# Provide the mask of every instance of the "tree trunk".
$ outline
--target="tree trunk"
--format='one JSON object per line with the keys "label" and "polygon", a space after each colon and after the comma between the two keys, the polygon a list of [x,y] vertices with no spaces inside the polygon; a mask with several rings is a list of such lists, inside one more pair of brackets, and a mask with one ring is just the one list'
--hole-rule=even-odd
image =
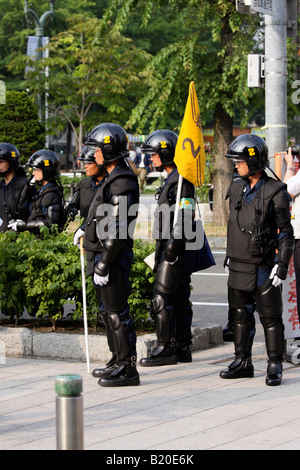
{"label": "tree trunk", "polygon": [[232,119],[224,110],[221,105],[217,105],[214,118],[214,153],[213,190],[213,223],[217,226],[223,226],[227,224],[228,214],[228,205],[225,199],[228,189],[233,177],[233,164],[225,156],[228,147],[232,140],[232,134],[233,124]]}

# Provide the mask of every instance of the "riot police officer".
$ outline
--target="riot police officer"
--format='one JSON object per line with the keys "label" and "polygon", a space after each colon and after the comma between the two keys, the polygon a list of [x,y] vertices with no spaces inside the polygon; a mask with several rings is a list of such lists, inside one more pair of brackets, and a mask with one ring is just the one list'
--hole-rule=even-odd
{"label": "riot police officer", "polygon": [[94,284],[100,290],[103,303],[101,308],[103,321],[109,328],[107,337],[109,346],[112,351],[110,341],[112,340],[115,354],[113,359],[104,369],[95,369],[92,374],[99,379],[99,385],[109,387],[118,386],[139,385],[140,381],[138,372],[136,368],[136,334],[133,323],[130,317],[129,306],[127,301],[131,288],[129,278],[133,255],[133,233],[138,210],[139,196],[139,190],[137,177],[126,162],[129,154],[127,134],[121,126],[113,123],[104,123],[95,127],[88,137],[85,145],[96,147],[95,159],[98,164],[104,165],[107,173],[91,204],[85,225],[80,229],[84,230],[84,240],[83,245],[86,250],[87,266],[87,275],[92,275]]}
{"label": "riot police officer", "polygon": [[227,263],[229,268],[228,289],[229,306],[233,310],[235,359],[220,375],[224,379],[233,379],[243,377],[253,377],[254,371],[251,355],[253,337],[250,336],[251,322],[246,306],[247,299],[250,293],[254,296],[260,320],[264,330],[268,360],[266,384],[270,386],[280,385],[282,380],[282,363],[284,336],[284,328],[282,320],[282,297],[280,284],[286,277],[294,246],[293,231],[290,220],[289,204],[291,199],[286,190],[286,185],[267,175],[264,169],[268,167],[268,149],[264,140],[253,134],[246,134],[238,137],[231,143],[226,154],[235,164],[241,179],[233,181],[228,190],[229,206],[230,211],[228,223],[227,242]]}
{"label": "riot police officer", "polygon": [[[50,228],[56,224],[60,230],[64,228],[64,206],[63,189],[59,179],[60,171],[60,162],[58,157],[53,151],[46,149],[41,149],[33,154],[28,161],[27,166],[33,169],[33,175],[24,189],[21,199],[21,201],[30,201],[30,214],[26,221],[16,220],[10,222],[9,228],[18,232],[29,231],[39,235],[40,228],[44,226]],[[36,185],[40,188],[35,196],[33,194],[33,189]]]}
{"label": "riot police officer", "polygon": [[26,219],[28,216],[28,205],[21,206],[20,201],[22,192],[28,180],[27,179],[26,174],[20,163],[20,155],[17,147],[9,143],[4,142],[0,144],[0,177],[2,178],[0,182],[0,232],[8,231],[8,225],[11,220],[20,219]]}
{"label": "riot police officer", "polygon": [[[97,190],[103,179],[103,177],[106,172],[103,165],[97,165],[94,155],[96,148],[87,146],[84,146],[78,160],[83,162],[87,177],[81,180],[76,187],[73,195],[65,211],[65,215],[69,221],[73,220],[80,211],[80,216],[86,219],[91,202],[94,197]],[[81,238],[78,233],[76,238]]]}
{"label": "riot police officer", "polygon": [[157,344],[151,352],[150,356],[141,359],[140,365],[146,367],[166,365],[192,361],[191,349],[192,339],[191,329],[193,312],[189,301],[190,291],[191,273],[201,269],[198,258],[199,250],[186,250],[186,243],[193,238],[195,230],[194,214],[195,210],[195,192],[194,185],[183,178],[182,190],[180,202],[181,208],[177,222],[174,225],[174,213],[177,195],[179,174],[174,162],[175,150],[178,138],[175,132],[165,129],[155,131],[148,136],[142,146],[142,151],[151,155],[151,160],[157,171],[165,170],[168,176],[162,188],[160,188],[157,197],[157,206],[154,223],[154,237],[156,241],[155,264],[153,269],[156,273],[152,303],[152,307],[156,323]]}

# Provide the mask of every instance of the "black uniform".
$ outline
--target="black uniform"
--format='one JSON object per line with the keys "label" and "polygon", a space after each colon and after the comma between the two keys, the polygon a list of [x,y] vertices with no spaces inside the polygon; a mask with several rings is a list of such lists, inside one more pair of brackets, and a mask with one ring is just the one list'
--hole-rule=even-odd
{"label": "black uniform", "polygon": [[26,219],[29,214],[29,210],[28,203],[21,207],[20,201],[22,192],[28,180],[26,176],[25,172],[22,168],[18,168],[15,172],[15,174],[11,181],[7,184],[5,184],[5,180],[3,178],[0,182],[0,219],[2,220],[2,224],[0,220],[0,232],[8,231],[7,226],[10,220],[22,219]]}
{"label": "black uniform", "polygon": [[[124,374],[126,377],[126,384],[138,385],[139,377],[136,368],[136,335],[132,320],[129,315],[129,308],[127,300],[131,289],[129,278],[133,255],[132,249],[133,245],[132,233],[128,235],[128,229],[133,230],[137,214],[139,199],[139,191],[137,177],[127,166],[123,160],[103,180],[93,200],[86,220],[83,246],[86,250],[87,266],[87,275],[97,274],[101,276],[109,275],[109,282],[103,286],[95,286],[100,289],[103,302],[102,309],[102,318],[107,327],[107,337],[110,350],[115,352],[117,367],[112,375],[114,385],[124,385]],[[104,386],[111,386],[111,380],[109,376],[100,378],[99,383]]]}
{"label": "black uniform", "polygon": [[34,233],[39,233],[41,226],[45,226],[49,228],[56,224],[60,229],[64,229],[64,200],[62,191],[55,181],[50,181],[39,190],[36,195],[31,196],[30,207],[29,205],[30,214],[26,221],[18,222],[17,227],[18,232],[26,231],[27,230]]}
{"label": "black uniform", "polygon": [[251,190],[249,182],[242,179],[233,182],[229,189],[228,194],[230,209],[227,238],[227,256],[229,260],[229,272],[228,285],[229,306],[234,310],[234,338],[236,359],[227,370],[221,372],[221,378],[232,378],[244,376],[253,376],[253,367],[251,361],[251,351],[253,338],[250,338],[250,318],[245,306],[249,293],[254,295],[260,319],[264,329],[268,357],[269,361],[267,381],[267,385],[276,385],[280,383],[279,377],[282,369],[283,339],[282,304],[281,287],[275,287],[269,277],[273,267],[277,263],[281,278],[285,279],[294,243],[289,211],[290,197],[286,190],[286,185],[269,177],[264,171],[261,177]]}
{"label": "black uniform", "polygon": [[[190,346],[192,342],[191,328],[193,313],[189,298],[190,294],[191,273],[212,266],[214,262],[205,237],[203,250],[187,249],[187,242],[192,241],[195,236],[196,225],[194,219],[195,190],[193,184],[183,178],[181,197],[181,208],[177,222],[173,228],[179,174],[175,166],[159,193],[154,224],[154,237],[156,241],[155,266],[156,275],[152,305],[156,320],[156,326],[158,346],[152,350],[151,356],[140,361],[141,366],[163,365],[165,363],[187,362],[191,361]],[[204,253],[209,255],[208,264],[203,257]]]}
{"label": "black uniform", "polygon": [[74,191],[74,194],[71,200],[66,209],[65,213],[68,218],[72,220],[80,211],[80,216],[86,220],[91,203],[102,180],[98,182],[92,177],[86,177],[78,183]]}

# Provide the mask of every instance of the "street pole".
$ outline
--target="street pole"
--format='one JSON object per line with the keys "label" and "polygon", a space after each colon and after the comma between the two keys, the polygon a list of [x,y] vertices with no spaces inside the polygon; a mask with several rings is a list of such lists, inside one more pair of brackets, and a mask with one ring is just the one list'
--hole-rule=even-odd
{"label": "street pole", "polygon": [[[28,7],[28,0],[25,0],[24,12],[27,19],[28,12],[33,18],[35,23],[36,31],[36,36],[38,39],[38,49],[43,46],[44,25],[46,20],[50,15],[53,19],[54,13],[54,0],[49,0],[50,10],[43,13],[41,17],[39,18],[35,11],[29,8]],[[38,113],[40,122],[44,122],[43,105],[42,98],[40,94],[39,94],[37,99],[38,103]],[[38,50],[36,52],[36,59],[38,60],[42,59],[43,55],[42,51]]]}
{"label": "street pole", "polygon": [[285,151],[287,146],[287,10],[286,1],[280,0],[272,0],[272,7],[273,15],[265,15],[265,115],[266,143],[268,144],[270,164],[273,171],[275,167],[275,161],[273,157],[276,153]]}

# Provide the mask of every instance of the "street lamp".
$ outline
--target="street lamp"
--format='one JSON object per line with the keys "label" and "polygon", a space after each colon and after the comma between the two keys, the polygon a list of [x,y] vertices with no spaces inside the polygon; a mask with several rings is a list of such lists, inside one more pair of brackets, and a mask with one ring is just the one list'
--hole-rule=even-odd
{"label": "street lamp", "polygon": [[[34,10],[28,8],[28,0],[25,0],[25,6],[24,11],[26,19],[28,18],[28,13],[31,14],[35,22],[36,32],[36,36],[38,39],[38,43],[37,48],[40,49],[43,45],[44,25],[46,20],[50,15],[53,19],[54,13],[54,0],[49,0],[50,10],[43,13],[40,19]],[[39,118],[40,122],[43,122],[43,110],[42,99],[40,95],[38,95],[38,108]],[[37,60],[42,59],[42,50],[37,50],[36,56]]]}

